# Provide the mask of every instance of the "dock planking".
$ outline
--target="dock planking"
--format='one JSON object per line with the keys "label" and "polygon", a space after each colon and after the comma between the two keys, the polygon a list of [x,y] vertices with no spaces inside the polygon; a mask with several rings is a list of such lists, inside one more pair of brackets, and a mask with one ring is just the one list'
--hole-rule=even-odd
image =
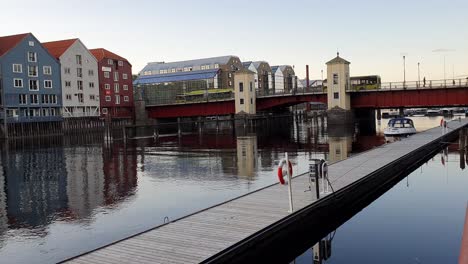
{"label": "dock planking", "polygon": [[[287,188],[278,184],[274,184],[235,199],[201,211],[177,220],[73,258],[66,260],[66,263],[197,263],[207,259],[251,236],[288,216],[289,205]],[[381,146],[354,156],[329,166],[329,179],[335,192],[357,183],[368,175],[396,162],[403,157],[411,155],[418,151],[424,151],[424,146],[445,139],[440,127],[436,127],[399,141]],[[309,179],[306,173],[293,178],[292,188],[293,192],[294,210],[296,211],[317,202],[314,191],[309,191]],[[468,119],[448,122],[448,134],[468,125]]]}

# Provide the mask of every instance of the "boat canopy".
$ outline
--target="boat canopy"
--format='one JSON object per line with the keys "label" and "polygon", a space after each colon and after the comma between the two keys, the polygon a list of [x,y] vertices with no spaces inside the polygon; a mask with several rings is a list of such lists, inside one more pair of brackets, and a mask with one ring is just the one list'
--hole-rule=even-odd
{"label": "boat canopy", "polygon": [[409,128],[414,127],[413,121],[411,119],[407,118],[395,118],[389,120],[388,125],[389,127],[402,128]]}

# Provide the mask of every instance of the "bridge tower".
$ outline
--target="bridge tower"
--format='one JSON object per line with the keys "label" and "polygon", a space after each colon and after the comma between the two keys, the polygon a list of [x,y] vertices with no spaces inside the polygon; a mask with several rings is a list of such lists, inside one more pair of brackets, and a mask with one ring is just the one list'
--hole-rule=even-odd
{"label": "bridge tower", "polygon": [[256,114],[256,90],[254,84],[255,79],[254,72],[246,69],[242,69],[234,72],[234,83],[235,105],[235,114],[246,114],[251,115]]}
{"label": "bridge tower", "polygon": [[351,109],[350,95],[346,92],[350,87],[350,72],[349,68],[350,62],[340,57],[338,52],[336,57],[326,63],[327,67],[327,82],[328,112],[327,110],[328,118],[328,124],[340,124],[338,125],[351,124],[353,121],[353,117]]}

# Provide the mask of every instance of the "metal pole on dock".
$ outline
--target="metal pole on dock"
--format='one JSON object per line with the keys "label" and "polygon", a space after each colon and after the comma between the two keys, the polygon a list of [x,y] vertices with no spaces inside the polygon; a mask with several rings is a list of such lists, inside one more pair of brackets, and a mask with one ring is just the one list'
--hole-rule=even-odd
{"label": "metal pole on dock", "polygon": [[177,118],[178,132],[178,137],[181,137],[182,133],[181,128],[181,124],[180,117]]}
{"label": "metal pole on dock", "polygon": [[294,212],[293,205],[293,199],[292,194],[293,196],[292,189],[292,178],[291,171],[289,168],[289,163],[288,154],[286,151],[285,156],[287,169],[288,183],[288,187],[289,201],[289,205],[290,209],[289,211],[290,213]]}

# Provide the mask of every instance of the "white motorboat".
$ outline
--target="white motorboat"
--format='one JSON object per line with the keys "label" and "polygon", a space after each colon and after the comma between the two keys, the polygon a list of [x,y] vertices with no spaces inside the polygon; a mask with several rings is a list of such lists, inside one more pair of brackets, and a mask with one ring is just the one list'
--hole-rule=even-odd
{"label": "white motorboat", "polygon": [[416,128],[415,130],[414,124],[412,120],[408,118],[394,118],[389,120],[387,129],[385,127],[384,133],[385,137],[399,137],[411,135],[416,133]]}

